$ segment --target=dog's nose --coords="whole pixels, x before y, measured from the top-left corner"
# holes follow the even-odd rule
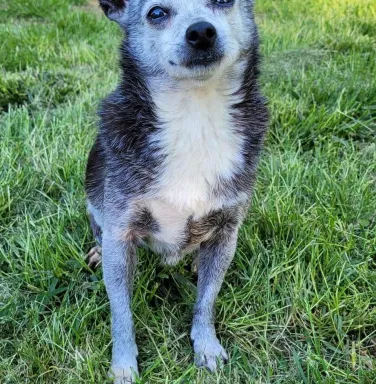
[[[217,36],[217,32],[215,27],[211,23],[202,21],[194,24],[189,27],[186,32],[186,39],[189,45],[190,45],[196,49],[204,50],[213,47],[215,43]]]

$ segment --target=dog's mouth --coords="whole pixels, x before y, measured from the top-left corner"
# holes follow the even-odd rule
[[[192,69],[201,67],[208,68],[206,67],[211,67],[217,64],[219,64],[223,57],[224,56],[217,53],[210,53],[212,54],[207,54],[199,55],[190,58],[183,63],[183,65],[189,69]]]
[[[204,69],[214,67],[220,63],[224,55],[216,52],[202,52],[204,53],[192,55],[183,60],[180,64],[170,60],[169,63],[172,67],[180,66],[184,67],[188,69]]]
[[[191,53],[182,58],[178,61],[174,61],[170,60],[169,64],[173,74],[177,73],[179,78],[183,78],[200,80],[204,81],[212,77],[213,75],[220,66],[223,60],[225,55],[219,51],[212,50],[211,52],[199,52]]]
[[[212,67],[218,64],[219,64],[223,57],[223,55],[216,53],[204,53],[202,54],[193,56],[184,61],[183,64],[186,68],[190,69],[201,68],[205,68]]]

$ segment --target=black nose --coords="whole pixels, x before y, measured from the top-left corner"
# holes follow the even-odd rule
[[[202,21],[203,22],[198,22],[192,25],[187,29],[186,34],[186,39],[189,44],[196,49],[204,50],[213,47],[215,43],[217,36],[217,32],[214,26],[210,23]]]

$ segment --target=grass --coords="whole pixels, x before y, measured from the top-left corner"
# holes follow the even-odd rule
[[[134,305],[142,383],[328,383],[376,383],[376,3],[371,0],[263,0],[257,6],[264,59],[262,84],[272,112],[271,128],[260,169],[259,180],[248,219],[242,228],[237,254],[217,304],[217,327],[219,336],[232,357],[224,370],[213,375],[195,368],[189,340],[189,329],[195,293],[194,278],[187,264],[171,270],[160,267],[154,255],[141,251]],[[83,177],[87,154],[95,135],[97,106],[100,99],[115,87],[118,74],[116,60],[120,35],[115,26],[104,19],[93,5],[82,0],[0,0],[0,383],[107,383],[110,354],[109,306],[100,271],[91,272],[82,259],[93,242],[85,212]]]

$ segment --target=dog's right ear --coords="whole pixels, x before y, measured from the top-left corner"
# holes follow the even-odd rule
[[[129,0],[99,0],[99,3],[106,16],[111,20],[116,22],[120,24],[123,17]]]

